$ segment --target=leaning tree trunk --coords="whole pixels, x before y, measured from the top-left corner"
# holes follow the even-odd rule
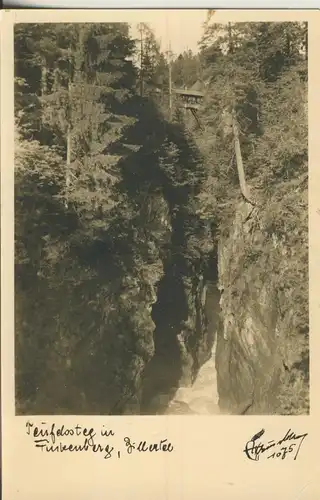
[[[245,174],[244,170],[240,144],[239,135],[238,125],[235,112],[233,109],[232,116],[232,125],[234,140],[236,160],[239,180],[241,192],[243,196],[249,203],[253,204],[249,188],[246,182]]]

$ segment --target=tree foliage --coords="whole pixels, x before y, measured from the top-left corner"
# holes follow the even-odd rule
[[[161,106],[152,96],[140,95],[139,73],[133,63],[135,46],[128,34],[128,26],[121,24],[77,24],[73,25],[17,26],[16,39],[16,311],[17,400],[21,411],[43,412],[122,412],[139,391],[143,369],[154,353],[152,307],[156,299],[156,286],[163,274],[163,269],[172,251],[172,228],[176,217],[185,222],[175,250],[183,261],[187,259],[189,220],[198,219],[192,204],[204,178],[202,159],[195,144],[185,134],[183,127],[166,122]],[[143,62],[151,81],[163,60],[149,31]],[[33,106],[28,104],[31,95]]]

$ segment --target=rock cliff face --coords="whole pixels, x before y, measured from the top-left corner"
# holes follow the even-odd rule
[[[249,205],[243,203],[237,208],[235,217],[227,235],[220,236],[217,255],[210,257],[202,273],[195,273],[191,276],[185,275],[171,261],[164,270],[164,275],[159,284],[157,300],[153,308],[153,320],[155,324],[154,345],[154,355],[144,371],[144,389],[142,397],[142,408],[144,413],[164,413],[179,387],[185,388],[193,384],[200,368],[210,357],[213,343],[217,335],[216,355],[217,386],[221,413],[245,414],[271,414],[277,412],[285,359],[280,348],[279,333],[280,318],[277,293],[265,259],[268,252],[259,252],[265,237],[257,226],[258,217]],[[271,245],[268,251],[276,250]]]
[[[220,305],[222,322],[218,334],[216,357],[217,380],[219,397],[219,405],[222,411],[237,414],[269,414],[282,413],[281,398],[290,385],[296,383],[297,379],[293,377],[290,382],[287,373],[297,365],[297,360],[303,351],[303,341],[301,335],[292,333],[292,317],[282,314],[282,305],[288,298],[285,293],[277,288],[275,276],[277,268],[268,263],[277,255],[281,257],[283,264],[286,256],[281,244],[273,239],[268,240],[259,226],[259,214],[254,210],[250,216],[251,206],[242,203],[237,209],[236,216],[227,236],[221,238],[219,248],[219,286],[221,293]],[[307,381],[299,381],[297,389],[302,397],[307,388]]]

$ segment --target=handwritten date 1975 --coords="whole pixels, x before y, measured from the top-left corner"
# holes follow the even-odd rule
[[[243,451],[248,459],[251,460],[258,461],[262,455],[268,459],[279,459],[283,460],[288,456],[293,457],[293,460],[296,460],[300,451],[301,445],[308,434],[306,433],[296,435],[290,428],[286,433],[283,438],[277,441],[272,439],[264,443],[259,439],[265,434],[265,429],[263,429],[257,433],[247,442]]]

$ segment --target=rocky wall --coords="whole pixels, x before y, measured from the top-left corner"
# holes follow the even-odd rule
[[[259,226],[259,212],[248,204],[242,203],[237,207],[235,219],[229,230],[229,234],[221,237],[219,245],[219,286],[221,294],[221,327],[218,333],[216,356],[217,379],[220,409],[224,412],[235,414],[272,414],[278,412],[278,399],[284,368],[284,359],[280,347],[278,324],[280,320],[277,291],[274,286],[274,269],[268,265],[268,253],[275,251],[274,246],[267,241]]]

